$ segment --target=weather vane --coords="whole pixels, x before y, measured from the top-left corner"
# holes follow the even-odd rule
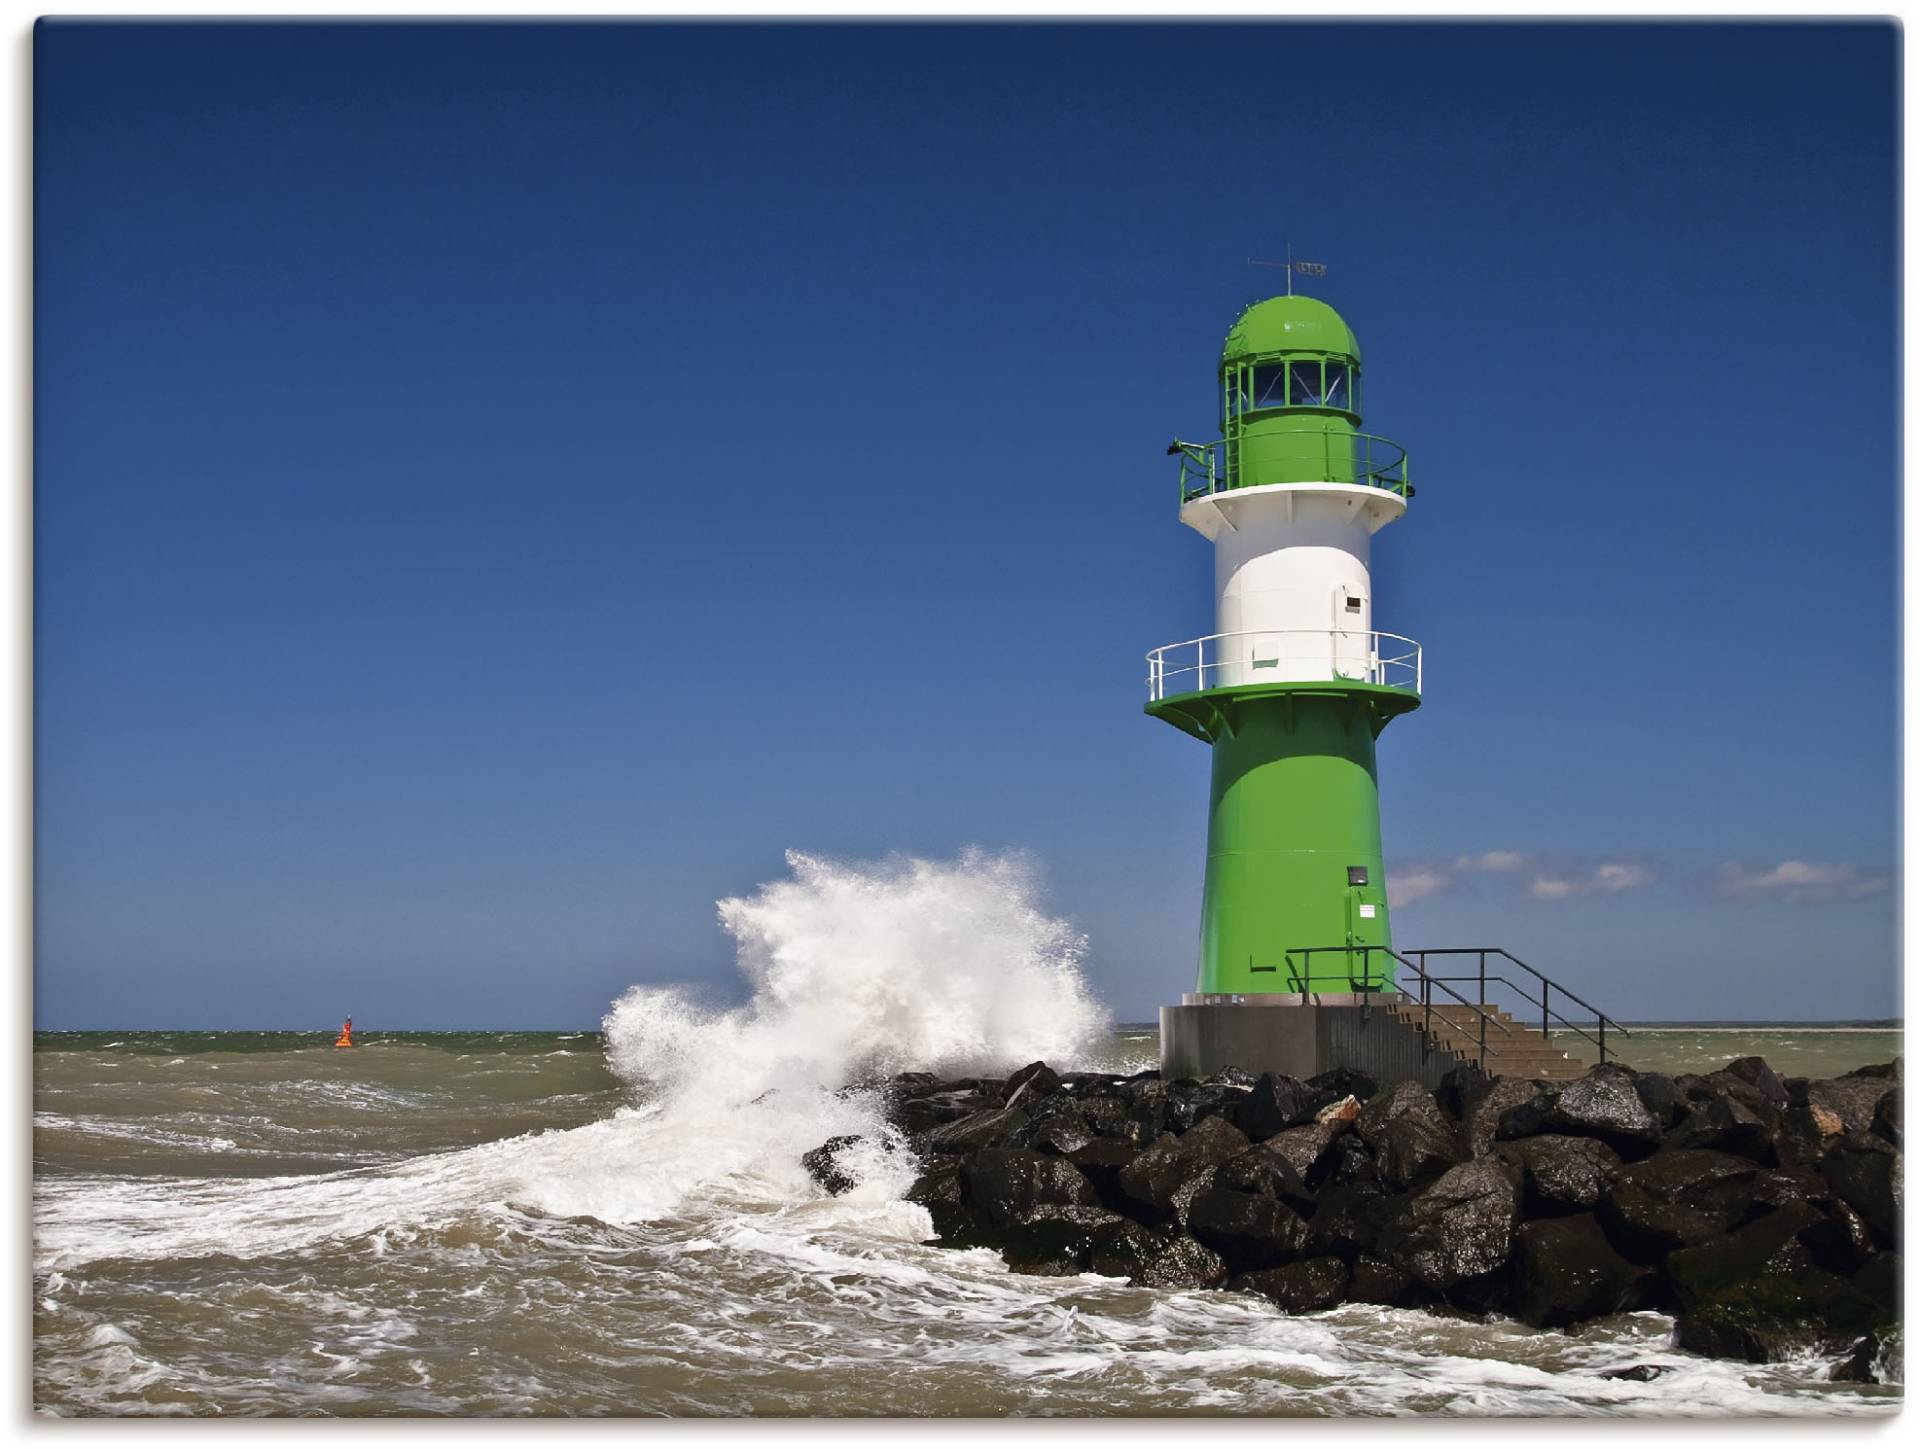
[[[1287,274],[1287,295],[1292,296],[1293,277],[1297,274],[1303,276],[1322,277],[1328,270],[1324,263],[1292,259],[1290,243],[1287,250],[1287,258],[1283,261],[1247,257],[1247,265],[1284,269]]]

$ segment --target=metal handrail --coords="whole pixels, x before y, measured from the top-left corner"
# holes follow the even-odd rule
[[[1175,439],[1166,452],[1180,458],[1180,503],[1243,485],[1241,459],[1230,457],[1229,447],[1253,444],[1256,450],[1272,458],[1285,440],[1319,440],[1321,471],[1329,475],[1322,482],[1347,482],[1380,488],[1403,498],[1412,498],[1406,449],[1383,436],[1332,428],[1242,433],[1237,438],[1198,443]],[[1312,462],[1311,450],[1296,450],[1305,462]],[[1352,478],[1335,478],[1334,473],[1350,473]]]
[[[1479,959],[1478,977],[1434,978],[1457,980],[1478,980],[1481,999],[1484,1005],[1486,983],[1491,980],[1508,986],[1530,1003],[1541,1008],[1541,1031],[1544,1039],[1551,1040],[1551,1020],[1558,1020],[1562,1026],[1597,1046],[1602,1064],[1607,1060],[1606,1033],[1609,1026],[1630,1040],[1632,1032],[1576,994],[1503,948],[1458,947],[1454,948],[1430,948],[1407,953],[1421,959],[1421,971],[1425,974],[1425,958],[1430,955],[1476,955]],[[1542,985],[1537,999],[1519,983],[1498,975],[1489,977],[1486,972],[1487,956],[1501,957],[1527,972]],[[1590,1034],[1549,1004],[1554,990],[1594,1014],[1598,1035]]]
[[[1325,629],[1242,630],[1210,635],[1161,646],[1147,653],[1149,701],[1159,701],[1168,695],[1167,680],[1193,675],[1192,691],[1207,689],[1207,672],[1229,669],[1244,671],[1285,665],[1325,668],[1325,673],[1278,673],[1273,682],[1354,681],[1423,692],[1423,651],[1417,640],[1379,631],[1331,628]],[[1275,641],[1291,637],[1321,641],[1321,648],[1282,654],[1276,644],[1269,657],[1261,658],[1262,645],[1249,645],[1246,658],[1226,658],[1220,641],[1240,640]],[[1364,660],[1351,660],[1363,670],[1360,674],[1341,673],[1338,651],[1341,644],[1355,652],[1365,640]],[[1195,651],[1193,663],[1168,660],[1170,652],[1191,649]],[[1404,651],[1391,655],[1383,653],[1382,640],[1406,646]],[[1216,659],[1207,660],[1208,645],[1215,645]],[[1185,685],[1170,692],[1191,692]]]
[[[1329,952],[1343,952],[1348,958],[1347,982],[1350,991],[1366,996],[1383,985],[1372,980],[1370,962],[1373,951],[1382,952],[1414,973],[1422,983],[1420,1001],[1423,1011],[1423,1030],[1428,1040],[1432,1039],[1432,986],[1439,985],[1442,991],[1473,1011],[1479,1022],[1476,1066],[1484,1073],[1487,1053],[1487,1028],[1490,1024],[1504,1036],[1511,1037],[1512,1033],[1506,1024],[1484,1011],[1484,1003],[1476,1005],[1447,985],[1445,979],[1431,976],[1425,969],[1389,947],[1377,945],[1351,944],[1310,948],[1290,948],[1284,953],[1290,982],[1300,993],[1303,1006],[1308,1003],[1311,960],[1312,955]],[[1362,978],[1356,981],[1351,972],[1351,957],[1354,952],[1362,953]],[[1291,962],[1296,953],[1306,958],[1309,974],[1303,977]]]

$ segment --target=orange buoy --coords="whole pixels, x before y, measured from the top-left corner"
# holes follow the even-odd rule
[[[333,1044],[337,1048],[349,1048],[355,1045],[352,1039],[352,1020],[349,1015],[344,1023],[339,1036]]]

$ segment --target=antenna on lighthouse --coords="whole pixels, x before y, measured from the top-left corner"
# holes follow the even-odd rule
[[[1292,259],[1290,243],[1287,250],[1287,258],[1283,261],[1248,257],[1246,265],[1284,269],[1287,273],[1287,295],[1292,296],[1293,275],[1320,277],[1326,275],[1327,267],[1323,263]]]

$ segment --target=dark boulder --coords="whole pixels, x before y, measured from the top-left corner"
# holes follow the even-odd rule
[[[1083,1096],[1074,1100],[1082,1119],[1096,1137],[1134,1140],[1137,1136],[1137,1128],[1131,1116],[1131,1104],[1118,1096],[1103,1093]]]
[[[1893,1092],[1890,1083],[1884,1078],[1848,1076],[1839,1078],[1809,1081],[1806,1089],[1807,1105],[1827,1110],[1839,1118],[1846,1130],[1858,1133],[1871,1132],[1880,1102]]]
[[[1349,1301],[1393,1307],[1409,1305],[1414,1295],[1413,1279],[1406,1271],[1386,1260],[1369,1254],[1361,1254],[1355,1259],[1348,1291]]]
[[[1664,1267],[1674,1300],[1683,1310],[1700,1306],[1735,1286],[1758,1276],[1793,1273],[1816,1266],[1800,1235],[1823,1224],[1824,1216],[1810,1204],[1798,1203],[1776,1210],[1721,1237],[1668,1254]]]
[[[1237,1291],[1256,1294],[1273,1302],[1288,1314],[1302,1314],[1332,1308],[1345,1300],[1350,1274],[1345,1263],[1337,1257],[1319,1257],[1283,1266],[1245,1273],[1229,1280],[1228,1286]]]
[[[924,1206],[930,1215],[935,1237],[943,1241],[956,1238],[977,1226],[967,1202],[966,1184],[961,1165],[956,1159],[936,1163],[920,1176],[906,1192],[906,1200]]]
[[[1754,1187],[1761,1170],[1748,1160],[1712,1151],[1692,1150],[1663,1153],[1624,1167],[1602,1194],[1599,1215],[1611,1238],[1626,1255],[1641,1263],[1657,1264],[1669,1250],[1699,1245],[1732,1229],[1755,1212]]]
[[[963,1153],[1004,1146],[1012,1140],[1016,1132],[1030,1120],[1028,1113],[1017,1107],[981,1111],[934,1129],[926,1138],[929,1149],[937,1153]]]
[[[1527,1222],[1516,1231],[1510,1267],[1509,1306],[1513,1315],[1531,1326],[1561,1328],[1580,1321],[1635,1309],[1646,1301],[1654,1276],[1651,1270],[1632,1264],[1615,1251],[1595,1217],[1590,1212],[1577,1215]]]
[[[1290,1076],[1268,1073],[1259,1078],[1250,1092],[1236,1104],[1233,1113],[1234,1123],[1254,1142],[1261,1142],[1281,1132],[1311,1121],[1313,1113],[1328,1100],[1326,1094],[1314,1091]]]
[[[1650,1364],[1639,1364],[1616,1369],[1602,1371],[1598,1376],[1603,1379],[1634,1382],[1650,1382],[1669,1371],[1666,1366]]]
[[[1900,1247],[1903,1209],[1902,1154],[1881,1138],[1867,1133],[1848,1132],[1832,1141],[1820,1162],[1820,1173],[1835,1194],[1854,1208],[1874,1231],[1896,1247]]]
[[[1188,1235],[1162,1238],[1139,1224],[1125,1219],[1097,1233],[1089,1258],[1089,1270],[1106,1276],[1126,1278],[1133,1286],[1173,1289],[1215,1288],[1226,1282],[1227,1269],[1218,1256]]]
[[[1203,1173],[1248,1149],[1247,1137],[1223,1117],[1207,1117],[1183,1136],[1162,1138],[1137,1154],[1118,1174],[1117,1195],[1123,1211],[1152,1225],[1174,1218],[1179,1193]]]
[[[1005,1081],[1002,1091],[1002,1101],[1010,1106],[1016,1102],[1030,1109],[1037,1100],[1060,1092],[1063,1087],[1062,1079],[1043,1061],[1036,1061],[1012,1073]]]
[[[1821,1219],[1799,1236],[1816,1263],[1827,1271],[1845,1275],[1855,1274],[1877,1254],[1877,1247],[1872,1232],[1858,1212],[1838,1197],[1829,1197],[1819,1204]]]
[[[1061,1093],[1034,1103],[1029,1121],[1007,1136],[1009,1145],[1057,1155],[1068,1155],[1094,1141],[1097,1135],[1087,1121],[1078,1103]]]
[[[1767,1102],[1777,1107],[1785,1107],[1788,1102],[1788,1094],[1781,1080],[1764,1060],[1756,1055],[1732,1060],[1719,1072],[1748,1084]]]
[[[1063,1089],[1076,1096],[1113,1095],[1123,1078],[1120,1074],[1094,1071],[1070,1071],[1059,1074]]]
[[[1195,1194],[1187,1209],[1186,1222],[1193,1236],[1218,1254],[1232,1271],[1240,1272],[1272,1266],[1304,1255],[1310,1236],[1307,1222],[1294,1209],[1276,1197],[1229,1190],[1216,1183]]]
[[[1490,1083],[1485,1089],[1467,1100],[1462,1118],[1462,1137],[1469,1156],[1476,1157],[1484,1155],[1491,1150],[1504,1114],[1533,1100],[1542,1094],[1531,1082],[1511,1078],[1499,1078]]]
[[[1622,1169],[1620,1157],[1602,1140],[1548,1133],[1503,1146],[1502,1150],[1522,1167],[1525,1210],[1529,1216],[1547,1217],[1589,1212],[1596,1208],[1604,1191]]]
[[[1456,1121],[1464,1123],[1468,1109],[1476,1098],[1485,1094],[1492,1080],[1475,1065],[1461,1062],[1448,1070],[1435,1090],[1435,1097],[1442,1110]]]
[[[1677,1347],[1711,1356],[1757,1362],[1777,1362],[1807,1351],[1844,1352],[1864,1333],[1872,1330],[1872,1310],[1845,1280],[1804,1265],[1793,1271],[1770,1272],[1731,1284],[1695,1306],[1679,1312],[1674,1323]]]
[[[1042,1276],[1063,1276],[1086,1272],[1101,1235],[1128,1221],[1106,1209],[1082,1205],[1049,1205],[1038,1208],[1023,1221],[998,1228],[979,1226],[959,1236],[953,1247],[988,1247],[998,1251],[1011,1271]]]
[[[1382,1235],[1381,1254],[1431,1291],[1445,1294],[1472,1279],[1499,1272],[1509,1259],[1519,1206],[1519,1190],[1509,1167],[1489,1155],[1452,1168],[1404,1206]]]
[[[1212,1117],[1225,1117],[1230,1123],[1234,1120],[1238,1106],[1248,1098],[1251,1089],[1241,1084],[1211,1079],[1192,1085],[1176,1084],[1169,1094],[1168,1120],[1170,1128],[1177,1134],[1185,1134],[1200,1122]]]
[[[864,1137],[856,1134],[836,1136],[802,1155],[801,1164],[815,1181],[831,1195],[838,1196],[852,1189],[858,1181],[838,1160],[841,1151],[864,1141]]]
[[[1030,1223],[1041,1210],[1068,1206],[1099,1207],[1098,1196],[1089,1180],[1067,1159],[1019,1149],[982,1149],[965,1162],[963,1170],[968,1204],[979,1223],[990,1230]]]
[[[1322,1166],[1335,1143],[1344,1134],[1346,1123],[1332,1125],[1309,1125],[1291,1128],[1267,1139],[1256,1149],[1264,1158],[1284,1166],[1302,1185],[1302,1194],[1320,1179]]]
[[[1664,1131],[1674,1125],[1688,1108],[1685,1095],[1672,1077],[1664,1074],[1643,1072],[1636,1074],[1633,1080],[1636,1093],[1659,1129]]]
[[[1883,1096],[1876,1107],[1871,1130],[1895,1147],[1903,1149],[1903,1092],[1896,1090]]]
[[[943,1125],[998,1108],[998,1099],[972,1090],[942,1090],[902,1098],[888,1106],[888,1118],[904,1132],[913,1135],[927,1133]]]
[[[1664,1151],[1702,1149],[1719,1151],[1765,1164],[1776,1161],[1775,1130],[1750,1107],[1730,1096],[1720,1095],[1703,1102],[1692,1103],[1676,1125],[1670,1129],[1661,1145]]]
[[[1068,1154],[1068,1158],[1092,1184],[1104,1204],[1118,1209],[1124,1202],[1119,1185],[1120,1173],[1138,1156],[1137,1149],[1127,1142],[1108,1138],[1098,1138]]]
[[[1404,1199],[1388,1195],[1376,1184],[1338,1184],[1323,1190],[1310,1218],[1307,1251],[1313,1255],[1331,1253],[1353,1261],[1370,1253],[1403,1208]]]
[[[1351,1095],[1363,1104],[1368,1102],[1381,1090],[1376,1080],[1364,1072],[1350,1068],[1335,1068],[1310,1078],[1306,1082],[1307,1087],[1329,1099],[1335,1099]]]
[[[1463,1157],[1453,1126],[1431,1094],[1416,1082],[1403,1082],[1369,1102],[1359,1114],[1354,1128],[1372,1152],[1384,1183],[1396,1191],[1414,1190],[1435,1180]]]
[[[1603,1141],[1627,1158],[1642,1156],[1658,1143],[1661,1130],[1637,1093],[1633,1076],[1620,1067],[1600,1066],[1558,1090],[1543,1117],[1539,1132],[1588,1137]]]

